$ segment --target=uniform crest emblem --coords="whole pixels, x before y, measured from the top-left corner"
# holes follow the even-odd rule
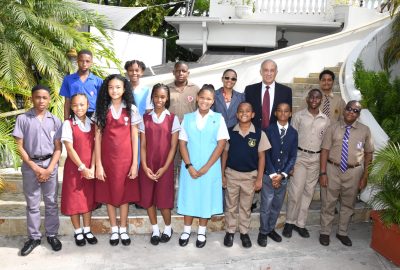
[[[255,147],[256,143],[256,139],[250,138],[249,139],[248,145],[251,147]]]
[[[189,103],[193,101],[194,99],[194,97],[192,96],[187,96],[187,99]]]

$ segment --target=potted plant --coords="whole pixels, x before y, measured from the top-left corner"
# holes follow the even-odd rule
[[[234,1],[235,5],[235,13],[238,18],[242,19],[249,18],[253,13],[253,0],[242,0],[242,4],[241,5]]]
[[[391,143],[377,153],[371,167],[370,180],[377,192],[372,199],[371,204],[374,209],[371,213],[371,217],[373,221],[373,226],[371,243],[371,247],[376,251],[391,261],[398,266],[400,266],[400,143]]]

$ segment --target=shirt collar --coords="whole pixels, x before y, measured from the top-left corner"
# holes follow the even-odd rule
[[[83,127],[84,126],[92,124],[92,120],[88,117],[87,116],[84,124],[75,114],[73,121],[73,124],[80,125],[80,123]]]
[[[170,113],[168,109],[166,109],[160,114],[163,114],[170,115]],[[150,111],[149,114],[150,115],[156,115],[155,111],[154,110],[154,109]]]
[[[203,117],[205,117],[215,114],[211,109],[210,109],[208,113]],[[200,115],[198,108],[196,111],[196,116],[197,116],[201,118],[203,118],[201,114]]]
[[[27,114],[27,115],[35,117],[37,116],[35,112],[35,110],[36,109],[32,108],[30,110],[26,112]],[[45,116],[45,117],[50,118],[52,118],[52,114],[47,110],[46,109]]]
[[[327,94],[321,90],[322,94],[328,97],[333,98],[334,96],[333,91],[332,91],[328,94]]]
[[[286,125],[285,126],[281,126],[278,121],[277,124],[278,128],[280,131],[283,127],[287,132],[289,124],[290,123],[286,123]]]
[[[342,118],[340,121],[340,124],[341,128],[346,128],[344,127],[348,126],[344,121]],[[354,128],[358,128],[358,120],[357,120],[351,124],[351,127]]]
[[[78,71],[72,74],[74,79],[80,79],[80,77]],[[94,78],[94,74],[91,72],[90,71],[87,79],[88,80],[93,80]]]
[[[251,123],[250,127],[248,131],[249,133],[252,132],[250,133],[255,133],[255,128],[253,124]],[[239,123],[238,123],[234,126],[233,131],[237,131],[239,132],[241,131]]]
[[[270,90],[271,89],[275,89],[275,80],[273,83],[269,85]],[[267,85],[263,82],[262,83],[262,89],[265,89]]]

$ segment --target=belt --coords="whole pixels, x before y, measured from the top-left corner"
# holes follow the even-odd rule
[[[361,165],[359,162],[358,164],[352,165],[348,164],[347,167],[348,168],[355,168],[361,166]],[[328,162],[338,167],[340,167],[340,164],[334,162],[330,160],[328,160]]]
[[[299,147],[298,146],[298,150],[308,153],[313,154],[317,154],[321,152],[321,150],[320,150],[316,152],[304,149],[303,149]]]
[[[38,156],[32,157],[29,159],[36,161],[43,161],[51,158],[52,156],[52,154],[48,154],[50,155],[42,156]]]

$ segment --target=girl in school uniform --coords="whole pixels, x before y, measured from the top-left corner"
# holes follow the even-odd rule
[[[111,227],[111,231],[110,244],[114,246],[118,244],[120,238],[123,245],[129,245],[131,241],[127,232],[128,206],[130,202],[138,202],[140,198],[139,193],[139,183],[137,179],[138,165],[138,124],[142,121],[137,108],[134,104],[128,80],[124,77],[118,74],[107,76],[102,86],[97,100],[96,107],[95,156],[96,154],[96,183],[95,198],[96,202],[106,203]],[[116,218],[116,210],[118,207],[120,211],[120,226],[118,229]]]
[[[87,96],[81,92],[71,97],[71,109],[70,118],[63,123],[61,140],[65,145],[67,152],[67,158],[64,167],[64,171],[62,188],[61,207],[62,214],[70,216],[74,231],[75,242],[77,246],[84,246],[86,241],[90,244],[97,244],[97,239],[92,233],[90,228],[91,220],[91,213],[96,207],[94,196],[94,187],[95,183],[94,178],[95,165],[94,154],[94,132],[95,128],[93,123],[86,115],[89,105]],[[83,216],[83,229],[80,224],[80,216]]]
[[[165,243],[169,241],[173,232],[171,226],[171,210],[174,206],[174,190],[173,161],[177,146],[180,126],[178,117],[168,111],[170,103],[170,94],[169,89],[166,85],[160,84],[155,84],[151,93],[151,97],[154,108],[151,112],[147,113],[143,116],[143,121],[139,127],[141,147],[141,164],[139,174],[139,179],[141,199],[139,205],[147,209],[148,216],[152,225],[152,235],[150,240],[151,244],[156,245],[160,242]],[[163,232],[160,237],[160,231],[157,222],[156,208],[160,209],[165,225]]]
[[[222,213],[222,178],[221,171],[220,156],[225,146],[226,141],[230,137],[224,119],[221,114],[214,112],[210,109],[214,102],[215,93],[214,86],[205,84],[199,91],[197,97],[197,101],[198,109],[192,113],[185,114],[181,126],[181,130],[179,136],[179,145],[182,157],[182,162],[180,174],[180,182],[178,196],[178,205],[177,210],[179,214],[184,215],[184,230],[180,237],[179,243],[182,247],[188,244],[191,231],[191,227],[194,217],[199,217],[199,225],[196,244],[198,248],[204,247],[206,243],[206,227],[209,219],[213,215]]]
[[[150,91],[148,87],[144,86],[140,83],[140,79],[143,75],[146,68],[145,64],[141,61],[137,60],[132,60],[126,62],[124,67],[130,82],[131,90],[134,97],[135,104],[137,107],[141,116],[143,116],[146,111],[152,109],[151,99],[150,95]]]

